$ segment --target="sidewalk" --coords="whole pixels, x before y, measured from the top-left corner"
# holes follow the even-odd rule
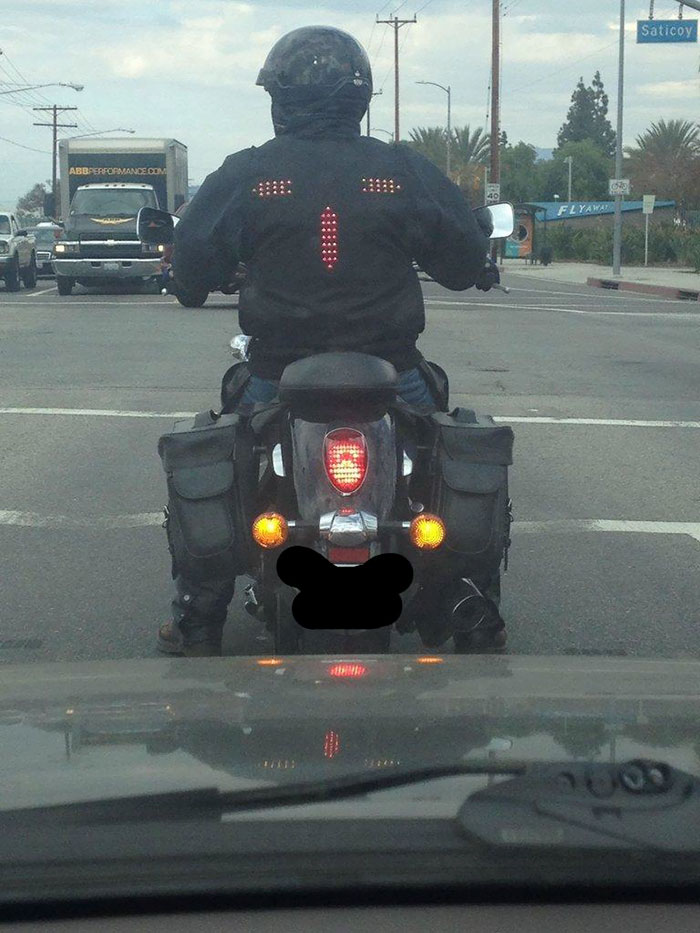
[[[621,275],[617,278],[613,276],[611,266],[576,262],[554,262],[546,267],[538,264],[531,265],[520,259],[507,258],[503,262],[502,267],[506,276],[510,273],[518,273],[556,282],[613,288],[689,300],[700,300],[700,275],[687,268],[622,266]]]

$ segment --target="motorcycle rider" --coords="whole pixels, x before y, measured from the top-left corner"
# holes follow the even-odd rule
[[[274,139],[230,155],[219,169],[207,177],[175,231],[174,286],[192,294],[209,292],[243,262],[248,274],[240,293],[239,325],[250,337],[250,375],[239,410],[274,399],[283,369],[292,361],[318,352],[355,351],[377,355],[393,363],[399,374],[399,393],[405,401],[426,414],[437,407],[421,366],[423,359],[415,344],[425,324],[422,291],[412,260],[440,284],[455,291],[475,286],[487,291],[498,279],[498,270],[487,258],[488,240],[462,192],[434,164],[404,144],[394,145],[361,135],[361,123],[372,94],[371,68],[365,50],[352,36],[335,28],[316,26],[297,29],[284,36],[272,47],[256,82],[270,94]],[[220,655],[222,632],[235,581],[219,579],[194,584],[180,567],[172,569],[177,587],[172,620],[159,628],[158,648],[164,652],[192,656]]]

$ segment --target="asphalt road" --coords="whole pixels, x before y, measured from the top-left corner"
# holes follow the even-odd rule
[[[700,306],[556,284],[512,273],[510,295],[449,292],[430,282],[424,285],[429,323],[420,348],[450,371],[453,401],[514,421],[516,457],[511,484],[516,521],[510,568],[503,584],[510,653],[613,653],[633,656],[700,657]],[[203,310],[187,310],[158,294],[76,290],[70,298],[59,298],[51,281],[43,281],[37,291],[0,295],[0,662],[121,658],[153,655],[155,627],[167,617],[171,583],[164,531],[151,523],[164,502],[164,483],[155,443],[176,412],[196,411],[216,404],[219,380],[228,363],[227,342],[238,331],[235,299],[213,295]],[[267,646],[236,600],[229,615],[226,649],[256,654]],[[416,637],[395,638],[396,651],[416,651]]]

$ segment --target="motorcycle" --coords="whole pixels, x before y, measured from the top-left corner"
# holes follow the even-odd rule
[[[477,564],[488,551],[491,564],[507,550],[510,515],[506,473],[512,450],[512,432],[470,411],[460,417],[445,412],[428,416],[417,413],[397,397],[397,372],[387,361],[362,353],[335,352],[313,355],[290,364],[281,375],[277,399],[243,416],[210,412],[197,417],[193,431],[232,430],[232,444],[217,447],[234,451],[236,500],[227,525],[245,528],[244,540],[236,546],[234,573],[252,578],[246,589],[246,610],[267,625],[275,653],[380,652],[388,650],[392,627],[401,633],[417,630],[426,648],[437,647],[453,636],[456,650],[470,650],[469,633],[455,631],[455,619],[470,601],[481,599],[485,607],[498,605],[500,576],[486,580],[488,589],[463,573],[463,554],[474,553]],[[148,242],[164,242],[176,223],[171,216],[144,207],[139,218],[139,234]],[[201,478],[185,489],[194,461],[188,452],[178,490],[185,499],[213,500],[223,486],[203,492]],[[493,238],[509,236],[513,228],[513,207],[503,204],[477,210],[489,212]],[[240,334],[231,341],[241,395],[250,338]],[[442,461],[466,453],[467,464],[462,471],[440,467]],[[178,460],[160,452],[170,481],[177,476]],[[231,392],[224,412],[236,411]],[[177,519],[180,530],[188,525],[187,515]],[[481,523],[478,537],[472,529]]]

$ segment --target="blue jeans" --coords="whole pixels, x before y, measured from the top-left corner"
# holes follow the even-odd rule
[[[436,411],[437,407],[429,388],[418,368],[399,372],[399,381],[398,394],[406,402],[423,414],[429,414]],[[249,381],[237,409],[245,411],[257,403],[269,403],[276,397],[278,389],[278,383],[274,381],[252,376]]]

